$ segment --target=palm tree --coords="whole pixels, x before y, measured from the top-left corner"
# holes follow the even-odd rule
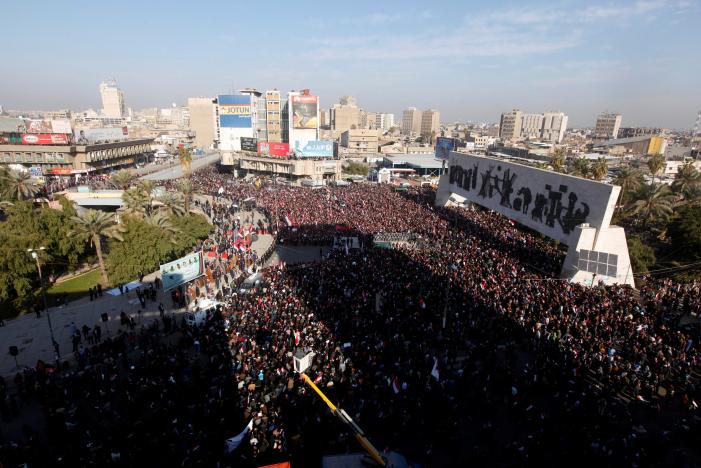
[[[121,235],[122,229],[116,222],[113,214],[106,212],[89,209],[84,212],[80,215],[71,218],[74,223],[73,234],[90,241],[91,246],[94,246],[98,260],[103,282],[105,286],[109,284],[107,273],[105,268],[102,250],[102,237],[114,238],[121,241],[123,240]]]
[[[615,178],[613,183],[621,187],[620,202],[621,206],[624,206],[626,202],[625,195],[637,190],[642,186],[643,182],[642,174],[640,171],[627,168],[622,168]]]
[[[189,178],[191,174],[190,172],[191,168],[192,159],[192,155],[189,149],[184,147],[178,148],[179,156],[179,160],[184,172],[185,177]]]
[[[580,176],[581,177],[588,178],[590,171],[589,163],[587,159],[583,157],[580,157],[573,160],[573,167],[571,171],[570,171],[572,175]]]
[[[36,186],[31,179],[31,175],[27,172],[12,170],[7,170],[2,174],[3,196],[6,198],[12,200],[24,200],[33,197],[36,191]]]
[[[155,214],[146,218],[145,219],[146,223],[158,228],[172,243],[176,243],[175,235],[181,231],[174,226],[170,220],[169,216],[163,212],[159,212]]]
[[[550,159],[550,165],[555,172],[564,172],[565,166],[565,152],[563,148],[557,148],[554,152]]]
[[[668,186],[663,184],[655,184],[653,183],[642,186],[638,199],[632,205],[629,211],[631,215],[639,215],[642,219],[642,224],[644,228],[651,222],[663,221],[669,218],[673,214],[674,200],[675,196],[671,192]]]
[[[165,192],[156,199],[162,204],[158,208],[159,212],[165,213],[171,216],[181,216],[185,214],[184,201],[183,195],[177,192]]]
[[[142,179],[137,184],[138,188],[142,190],[146,196],[148,200],[148,204],[146,206],[146,211],[149,216],[152,212],[153,202],[155,197],[153,193],[156,187],[156,183],[154,181]]]
[[[126,170],[120,170],[110,176],[110,183],[117,188],[123,190],[127,190],[132,184],[135,178],[133,174]]]
[[[132,187],[122,193],[122,202],[123,204],[120,210],[126,214],[136,216],[134,217],[143,218],[149,212],[148,207],[149,203],[149,199],[145,192],[138,187]]]
[[[599,157],[596,162],[592,166],[592,175],[595,180],[603,180],[608,173],[608,166],[605,157]]]
[[[666,162],[664,156],[657,154],[659,155],[654,155],[647,161],[647,165],[653,177],[653,183],[654,183],[656,175],[660,173],[666,166]]]
[[[193,192],[193,187],[191,179],[182,179],[178,181],[177,190],[183,195],[184,201],[184,209],[186,214],[190,212],[190,202]]]
[[[672,188],[675,192],[683,197],[686,201],[695,198],[699,195],[699,190],[701,187],[701,175],[690,160],[683,165],[679,169],[672,184]]]

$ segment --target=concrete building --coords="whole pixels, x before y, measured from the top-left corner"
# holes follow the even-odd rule
[[[422,114],[418,109],[414,107],[409,108],[404,110],[402,117],[402,134],[406,135],[417,134],[421,133],[421,128]]]
[[[640,127],[621,127],[618,132],[617,138],[629,138],[642,136],[659,135],[667,134],[667,130],[662,128]]]
[[[394,114],[388,113],[376,113],[376,119],[375,128],[381,130],[385,132],[389,131],[394,125]]]
[[[347,130],[341,134],[341,146],[348,149],[347,152],[350,156],[356,156],[370,154],[374,154],[378,152],[379,139],[378,130],[362,129],[350,129],[352,130]]]
[[[593,147],[593,151],[598,153],[623,156],[624,155],[663,155],[666,149],[667,143],[665,139],[659,136],[641,136],[622,139],[612,139],[597,144]]]
[[[239,160],[239,168],[242,172],[260,175],[270,175],[281,176],[293,181],[299,181],[302,179],[310,179],[318,181],[333,181],[340,180],[342,172],[342,161],[337,159],[323,160],[299,159],[281,159],[242,155]]]
[[[555,143],[561,143],[564,137],[567,128],[568,120],[568,116],[561,112],[545,112],[543,116],[540,139],[544,141]]]
[[[522,111],[515,109],[509,112],[502,113],[500,121],[499,134],[499,138],[504,141],[509,140],[520,139],[522,123]]]
[[[215,109],[214,98],[208,97],[196,97],[188,99],[187,107],[189,112],[189,129],[195,133],[194,146],[204,148],[209,148],[214,144],[216,123],[215,118]]]
[[[320,128],[327,129],[331,128],[330,127],[330,122],[329,111],[325,109],[320,108],[319,112],[320,122]]]
[[[355,99],[351,96],[344,96],[339,99],[339,104],[335,104],[330,110],[330,121],[331,129],[339,134],[347,130],[360,128],[361,122],[361,110],[357,107]]]
[[[521,128],[520,137],[528,139],[536,139],[540,138],[542,131],[544,117],[543,114],[522,114]]]
[[[360,128],[369,129],[377,129],[376,124],[377,113],[362,111],[361,109],[360,114]]]
[[[275,89],[267,91],[265,100],[266,104],[266,117],[267,137],[267,141],[272,142],[282,142],[282,103],[280,91]]]
[[[608,140],[617,138],[622,119],[622,114],[606,113],[602,113],[597,118],[594,133],[594,138],[598,140]]]
[[[123,92],[119,89],[115,80],[108,80],[101,83],[99,87],[102,103],[102,114],[106,117],[122,119],[126,114],[126,110]]]
[[[425,140],[429,138],[439,136],[440,126],[440,112],[434,109],[430,109],[423,112],[421,118],[421,134],[424,139]]]

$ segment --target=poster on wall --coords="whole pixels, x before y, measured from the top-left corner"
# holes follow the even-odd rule
[[[200,251],[180,258],[172,262],[161,265],[160,268],[161,277],[163,284],[164,290],[168,290],[193,280],[203,275],[204,271],[202,252]]]
[[[242,151],[246,151],[257,152],[258,145],[258,141],[257,138],[245,137],[241,137],[240,142],[241,140],[241,149]]]
[[[318,126],[318,97],[316,96],[300,95],[302,96],[292,96],[291,99],[292,103],[293,123],[294,128],[299,129],[316,129]]]
[[[220,95],[218,98],[219,117],[220,127],[231,128],[252,128],[252,122],[251,97],[247,95]]]
[[[288,155],[289,151],[289,143],[265,142],[258,142],[258,154],[264,156],[274,156],[283,157]]]
[[[436,159],[448,160],[451,151],[457,150],[457,140],[453,138],[443,137],[437,137],[436,142],[435,151]]]
[[[63,145],[68,144],[69,140],[67,135],[63,134],[52,134],[22,134],[22,144],[27,145]]]
[[[335,156],[335,152],[336,145],[334,141],[314,140],[312,141],[303,142],[297,141],[295,143],[295,155],[299,157],[331,157]]]

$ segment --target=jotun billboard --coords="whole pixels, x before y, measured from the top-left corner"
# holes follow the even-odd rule
[[[219,118],[220,126],[228,128],[252,128],[251,97],[246,95],[218,95]]]
[[[316,129],[318,126],[318,96],[301,95],[301,96],[291,96],[293,115],[293,126],[297,129]]]

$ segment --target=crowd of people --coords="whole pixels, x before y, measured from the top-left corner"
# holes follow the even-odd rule
[[[698,464],[700,353],[698,327],[689,326],[700,312],[699,285],[647,279],[639,292],[625,286],[583,286],[558,279],[564,253],[551,243],[518,228],[498,214],[480,209],[433,208],[431,190],[413,189],[404,195],[385,185],[314,189],[235,181],[229,176],[205,169],[191,176],[197,192],[214,198],[203,206],[217,229],[202,246],[211,253],[205,287],[189,292],[192,296],[214,294],[224,305],[202,328],[161,331],[156,322],[139,333],[128,331],[94,345],[77,373],[31,375],[31,391],[38,392],[48,416],[48,431],[59,446],[48,453],[84,466],[150,462],[186,466],[256,466],[292,458],[294,466],[317,466],[321,455],[361,450],[347,428],[330,416],[327,408],[294,371],[292,357],[300,353],[315,353],[307,375],[360,425],[378,448],[395,450],[422,466],[559,464],[574,462],[640,466],[661,464],[694,466]],[[409,233],[423,241],[379,250],[362,241],[362,249],[337,249],[323,259],[296,266],[273,265],[265,268],[247,243],[235,243],[248,232],[273,232],[281,243],[328,244],[341,227],[344,236],[356,235],[369,241],[376,233]],[[238,207],[253,199],[268,218],[259,224],[238,216]],[[223,440],[236,434],[250,421],[254,423],[245,443],[230,454],[224,449]],[[240,290],[236,285],[258,268],[263,282],[251,291]],[[24,449],[38,446],[40,438],[28,429]],[[0,456],[16,453],[9,447]]]

